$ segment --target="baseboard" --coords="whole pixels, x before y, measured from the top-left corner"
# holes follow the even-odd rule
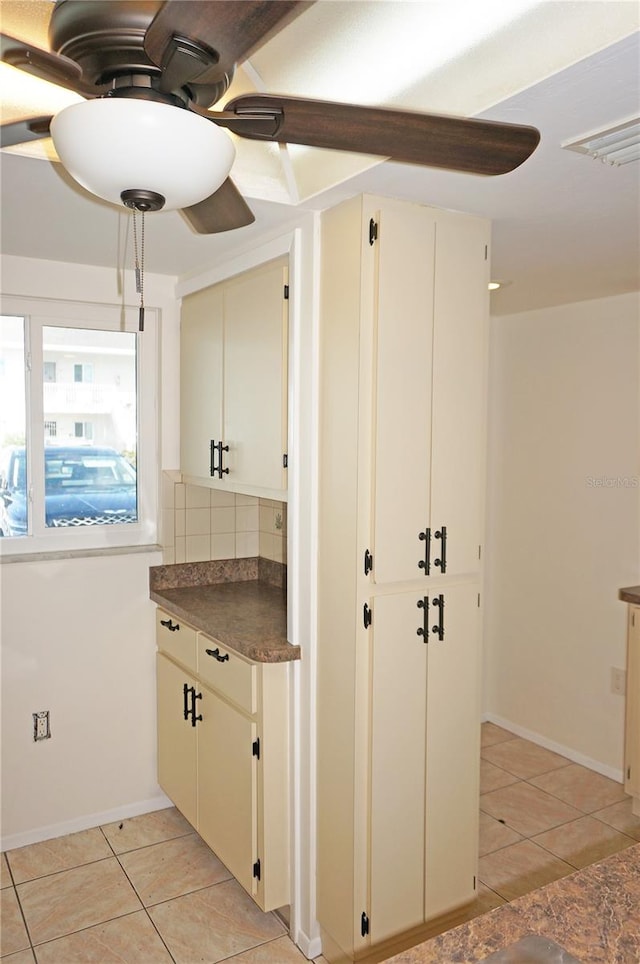
[[[311,938],[303,932],[299,931],[296,937],[296,943],[298,947],[308,960],[313,960],[322,954],[322,944],[320,936]]]
[[[624,774],[623,769],[614,768],[588,757],[572,748],[563,745],[549,739],[533,731],[527,729],[509,720],[492,713],[484,713],[482,722],[490,722],[512,732],[518,736],[528,740],[544,748],[559,754],[618,783],[624,783]]]
[[[124,805],[120,808],[81,816],[71,820],[38,828],[9,836],[3,836],[0,840],[0,848],[2,852],[10,850],[77,832],[173,806],[172,801],[162,793],[150,799]]]

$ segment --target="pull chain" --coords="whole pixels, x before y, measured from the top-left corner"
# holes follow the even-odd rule
[[[138,244],[137,219],[138,212],[134,207],[133,212],[133,224],[134,246],[135,268],[136,290],[140,295],[139,318],[139,331],[144,331],[144,228],[145,224],[144,217],[144,210],[140,211],[141,217],[141,229],[140,250]]]

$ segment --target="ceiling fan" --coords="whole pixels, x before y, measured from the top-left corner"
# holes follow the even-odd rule
[[[0,126],[0,147],[7,147],[51,135],[61,161],[73,177],[94,194],[140,211],[180,208],[192,227],[200,233],[214,233],[245,226],[255,218],[229,176],[235,151],[225,129],[241,137],[375,155],[398,161],[484,175],[508,173],[528,158],[539,142],[539,132],[532,127],[267,94],[242,95],[213,110],[230,86],[236,67],[309,6],[313,0],[88,0],[57,0],[50,16],[49,37],[51,52],[0,33],[0,58],[8,64],[73,91],[86,99],[54,115],[29,118]]]

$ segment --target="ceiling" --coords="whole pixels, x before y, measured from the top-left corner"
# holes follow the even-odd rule
[[[561,148],[566,142],[640,114],[640,7],[632,0],[487,0],[479,5],[476,0],[320,0],[255,54],[239,73],[228,97],[252,89],[532,124],[541,130],[541,145],[527,162],[511,174],[486,179],[353,155],[237,140],[237,159],[231,174],[257,216],[252,226],[216,236],[197,236],[177,211],[147,216],[145,270],[181,277],[195,276],[241,248],[292,223],[303,210],[321,210],[363,190],[489,217],[493,222],[493,276],[507,283],[492,295],[492,311],[502,314],[640,289],[640,163],[613,167]],[[1,253],[119,268],[131,261],[130,214],[98,200],[76,185],[58,163],[4,151],[0,155]],[[59,106],[46,103],[43,84],[1,65],[2,120],[55,111]],[[50,4],[45,0],[2,0],[2,30],[45,47]]]

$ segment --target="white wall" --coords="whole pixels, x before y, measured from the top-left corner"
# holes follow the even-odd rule
[[[0,636],[2,656],[2,850],[165,805],[166,799],[156,784],[154,608],[148,597],[148,568],[161,562],[161,554],[152,547],[147,551],[78,558],[64,558],[0,563]],[[131,279],[127,274],[122,296],[122,276],[113,269],[2,257],[2,289],[5,294],[110,304],[137,303]],[[146,305],[160,309],[162,330],[158,405],[161,412],[160,450],[162,468],[176,468],[179,460],[179,327],[174,278],[150,275],[145,278]],[[32,712],[49,709],[52,739],[34,744]]]
[[[489,417],[489,460],[485,614],[485,714],[559,749],[613,777],[622,778],[624,699],[610,692],[610,668],[625,666],[625,606],[617,600],[618,588],[640,581],[640,437],[639,388],[640,298],[633,294],[492,318]]]

